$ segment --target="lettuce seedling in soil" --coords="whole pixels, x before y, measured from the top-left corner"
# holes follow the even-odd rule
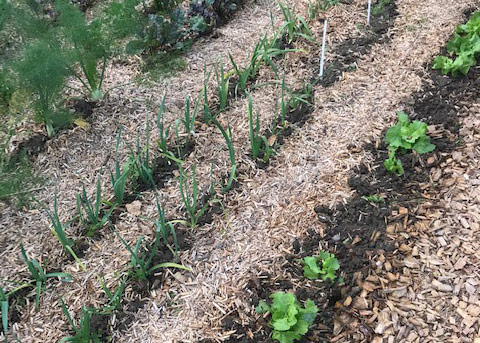
[[[283,343],[292,343],[300,339],[308,332],[309,328],[313,323],[318,312],[318,308],[312,300],[307,299],[305,303],[305,307],[302,307],[293,293],[275,292],[269,297],[273,300],[270,306],[264,301],[260,301],[259,305],[256,307],[256,311],[261,314],[269,312],[272,316],[270,324],[273,328],[273,339]]]
[[[334,254],[331,254],[327,252],[320,252],[318,256],[308,256],[303,259],[304,267],[304,276],[311,280],[315,280],[320,278],[323,280],[329,279],[333,282],[337,278],[336,273],[340,266],[338,261]],[[319,266],[318,262],[321,262],[321,267]]]
[[[389,158],[383,163],[386,169],[399,175],[405,174],[401,161],[396,158],[395,154],[398,149],[403,153],[413,150],[421,155],[433,151],[436,146],[430,143],[430,138],[427,134],[428,128],[427,124],[417,120],[412,122],[410,120],[405,112],[401,111],[397,113],[398,119],[398,123],[394,126],[388,129],[386,133],[386,143],[388,144]]]
[[[456,30],[454,36],[449,42],[447,46],[447,51],[450,56],[438,56],[434,59],[432,68],[441,70],[444,75],[450,74],[454,76],[460,73],[466,76],[472,66],[473,68],[477,63],[477,57],[480,52],[480,11],[476,11],[471,17],[467,23],[463,25],[459,25]]]

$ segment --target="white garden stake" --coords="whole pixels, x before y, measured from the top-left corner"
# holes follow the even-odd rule
[[[368,0],[368,7],[367,22],[367,26],[371,25],[370,24],[371,10],[371,0]]]
[[[325,19],[324,24],[323,36],[322,41],[321,59],[320,64],[320,72],[319,76],[321,80],[323,78],[324,68],[325,51],[326,45],[327,24],[327,19]]]

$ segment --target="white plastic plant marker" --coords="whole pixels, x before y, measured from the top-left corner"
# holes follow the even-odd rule
[[[370,24],[371,10],[371,8],[372,0],[368,0],[368,6],[367,21],[367,26],[371,25]]]
[[[324,69],[324,65],[325,55],[326,43],[327,25],[327,19],[325,19],[324,24],[323,34],[322,43],[321,57],[320,64],[320,72],[319,76],[321,80],[323,77]]]

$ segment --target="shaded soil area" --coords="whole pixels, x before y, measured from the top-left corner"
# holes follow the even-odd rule
[[[394,255],[400,253],[402,245],[410,243],[407,236],[403,241],[390,239],[390,235],[399,226],[406,227],[412,225],[417,219],[413,211],[417,204],[427,200],[426,189],[435,190],[436,185],[430,181],[430,169],[440,164],[459,145],[457,109],[469,102],[478,101],[480,94],[480,68],[476,67],[465,77],[446,77],[435,71],[430,71],[430,82],[425,82],[422,91],[413,94],[404,106],[412,119],[421,120],[436,127],[431,140],[437,146],[433,152],[423,155],[409,153],[399,156],[405,168],[405,175],[399,176],[386,172],[382,162],[388,157],[385,141],[375,144],[368,144],[363,148],[373,154],[374,160],[371,164],[363,164],[354,169],[349,181],[349,186],[357,192],[347,202],[338,204],[334,209],[319,205],[315,210],[319,219],[325,226],[324,234],[311,230],[300,240],[295,240],[292,246],[294,254],[285,256],[285,263],[282,267],[289,277],[266,275],[251,279],[246,290],[246,300],[253,308],[261,300],[266,300],[271,293],[277,291],[293,291],[301,302],[309,298],[315,301],[319,309],[319,314],[314,324],[301,342],[323,342],[331,338],[334,331],[333,317],[342,313],[354,314],[358,309],[355,302],[369,276],[370,271],[376,269],[373,256],[384,256],[391,264],[392,274],[402,267]],[[317,254],[323,249],[336,255],[341,267],[342,284],[335,284],[307,281],[303,276],[303,267],[298,259]],[[267,320],[259,316],[242,326],[239,314],[235,312],[224,319],[225,331],[236,330],[226,342],[273,342]],[[374,303],[384,307],[381,291],[374,290],[366,297],[367,307]],[[374,333],[368,322],[361,322],[357,329],[365,339],[373,339]],[[203,339],[202,343],[211,342]]]
[[[384,44],[390,40],[391,36],[386,35],[390,27],[393,27],[396,16],[398,15],[396,3],[393,0],[380,7],[380,1],[373,5],[373,8],[378,7],[378,13],[372,14],[370,25],[362,28],[362,34],[359,36],[353,36],[347,39],[338,45],[333,47],[333,60],[325,65],[324,74],[319,83],[325,87],[329,87],[339,80],[344,72],[356,69],[356,63],[361,57],[369,52],[374,44]],[[312,68],[314,72],[311,82],[315,82],[318,78],[320,71],[319,67],[320,63],[319,58],[320,54],[315,54],[315,57],[311,59]]]

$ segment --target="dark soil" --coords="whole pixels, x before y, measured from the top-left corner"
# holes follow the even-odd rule
[[[365,27],[360,36],[350,37],[338,45],[333,47],[334,60],[326,64],[323,77],[324,78],[318,82],[325,87],[329,87],[339,80],[344,72],[356,69],[356,63],[361,57],[369,52],[375,43],[383,44],[389,41],[391,37],[386,35],[389,28],[393,26],[395,19],[398,14],[394,0],[392,0],[389,4],[385,5],[381,13],[371,18],[370,27]],[[311,61],[314,71],[312,82],[316,82],[318,79],[320,62],[318,57],[314,57]]]
[[[109,324],[111,316],[107,314],[95,313],[91,316],[90,323],[90,329],[92,333],[96,335],[96,337],[100,338],[100,342],[109,342],[111,337],[111,327]]]
[[[89,242],[85,238],[82,238],[75,240],[72,249],[74,251],[78,258],[82,258],[85,256],[85,252],[88,250],[89,246]],[[71,254],[67,253],[67,259],[71,261],[74,261],[73,255],[72,257]]]
[[[430,169],[448,157],[448,153],[454,150],[457,145],[459,128],[456,108],[460,108],[463,104],[478,101],[480,94],[480,67],[471,70],[467,77],[446,77],[435,71],[430,71],[430,82],[425,82],[422,92],[415,93],[405,106],[413,119],[420,120],[443,130],[441,137],[433,137],[432,142],[437,148],[431,153],[420,156],[412,152],[398,157],[402,160],[406,174],[398,176],[386,172],[382,162],[388,157],[384,141],[377,147],[368,143],[364,148],[372,153],[376,160],[370,165],[361,165],[353,171],[348,183],[357,193],[345,203],[341,203],[332,209],[319,205],[315,210],[320,221],[326,225],[323,237],[313,229],[301,240],[296,240],[292,243],[294,254],[285,256],[285,265],[281,267],[290,274],[291,278],[285,279],[269,275],[251,280],[246,290],[247,300],[252,306],[256,306],[260,300],[266,300],[273,291],[292,290],[302,302],[307,298],[314,300],[319,308],[319,315],[311,329],[302,342],[318,342],[327,341],[331,335],[333,328],[332,320],[336,312],[350,310],[343,308],[338,311],[334,305],[348,295],[354,297],[361,291],[357,284],[357,280],[362,281],[375,266],[372,257],[383,253],[389,259],[400,245],[409,241],[390,240],[386,232],[387,224],[410,225],[417,219],[411,212],[417,204],[425,199],[421,185],[436,186],[429,183]],[[320,246],[328,246],[328,251],[335,254],[341,265],[341,273],[344,283],[340,285],[334,285],[322,283],[306,284],[302,280],[302,266],[297,260],[303,257],[316,254]],[[233,313],[224,319],[224,330],[237,330],[226,342],[271,342],[269,325],[260,317],[252,320],[246,326],[242,325],[237,312]],[[373,338],[373,332],[367,323],[361,323],[360,328],[366,339]],[[375,194],[384,198],[385,202],[374,203],[364,198]],[[382,300],[381,294],[375,291],[369,295],[381,304]],[[401,208],[407,209],[410,215],[401,213]],[[393,272],[400,267],[393,263]],[[290,280],[301,280],[293,285]],[[253,340],[248,334],[253,334]]]
[[[23,151],[29,156],[31,157],[35,157],[41,152],[44,150],[46,142],[48,141],[48,137],[42,134],[35,134],[32,136],[27,140],[19,144],[13,155],[17,154]]]
[[[94,110],[97,105],[97,103],[95,102],[91,102],[84,99],[75,99],[74,98],[72,107],[76,113],[80,115],[85,118],[89,118],[93,113]]]

